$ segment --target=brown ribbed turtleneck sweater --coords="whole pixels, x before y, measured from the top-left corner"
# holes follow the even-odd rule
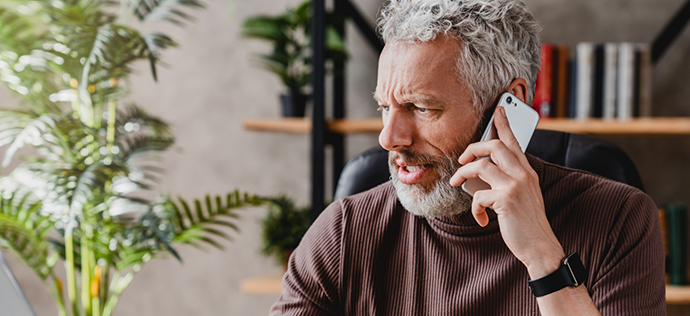
[[[329,206],[314,223],[290,259],[289,268],[283,279],[283,293],[271,309],[271,315],[539,315],[538,304],[527,285],[528,275],[525,267],[512,255],[501,238],[495,215],[487,227],[479,227],[469,213],[450,218],[427,218],[415,216],[405,210],[397,200],[394,187],[388,182],[367,192],[339,200]],[[584,172],[560,167],[529,156],[530,163],[539,176],[548,219],[566,253],[578,252],[589,274],[586,286],[595,304],[603,315],[665,315],[664,253],[657,210],[652,200],[644,193],[632,187]]]

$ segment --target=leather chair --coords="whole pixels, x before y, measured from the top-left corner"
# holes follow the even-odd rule
[[[643,185],[638,172],[632,161],[624,151],[614,144],[604,140],[584,135],[548,130],[536,130],[526,152],[548,162],[571,168],[583,170],[634,186],[644,191]],[[334,199],[352,195],[374,187],[389,180],[388,161],[387,163],[388,152],[380,147],[374,147],[360,154],[348,162],[341,173],[337,186]]]

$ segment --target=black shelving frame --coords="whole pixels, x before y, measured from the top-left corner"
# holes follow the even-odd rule
[[[313,106],[311,144],[311,216],[314,220],[323,209],[325,204],[325,183],[326,161],[325,152],[326,146],[330,145],[332,149],[332,162],[333,188],[335,188],[341,171],[345,163],[344,135],[331,133],[327,129],[325,113],[326,102],[325,39],[325,0],[313,0],[312,34],[313,56],[312,100]],[[374,29],[355,6],[348,0],[334,0],[333,9],[336,14],[344,16],[350,19],[375,51],[379,53],[383,50],[383,44],[379,39]],[[345,61],[338,61],[333,63],[333,119],[346,118],[345,69]],[[335,27],[338,33],[345,39],[345,23],[343,19]]]

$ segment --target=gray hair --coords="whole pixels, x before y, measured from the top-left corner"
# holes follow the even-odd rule
[[[524,78],[528,83],[527,104],[533,103],[536,77],[540,67],[541,53],[541,42],[538,36],[541,28],[532,16],[523,2],[518,0],[391,0],[382,10],[377,22],[379,32],[385,42],[398,41],[414,43],[434,40],[440,33],[457,38],[462,45],[457,58],[458,77],[460,81],[468,85],[472,94],[474,108],[478,116],[484,112],[501,93],[506,91],[513,79]]]

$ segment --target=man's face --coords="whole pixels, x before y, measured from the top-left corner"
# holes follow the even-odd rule
[[[416,215],[435,216],[455,215],[467,210],[471,204],[471,197],[460,188],[450,186],[449,179],[460,166],[456,160],[473,138],[480,120],[473,109],[471,95],[467,87],[459,82],[456,75],[456,57],[461,44],[456,39],[440,36],[432,42],[423,43],[388,42],[379,59],[377,88],[374,97],[381,107],[384,127],[379,137],[380,144],[389,151],[390,169],[399,199],[405,208]]]

